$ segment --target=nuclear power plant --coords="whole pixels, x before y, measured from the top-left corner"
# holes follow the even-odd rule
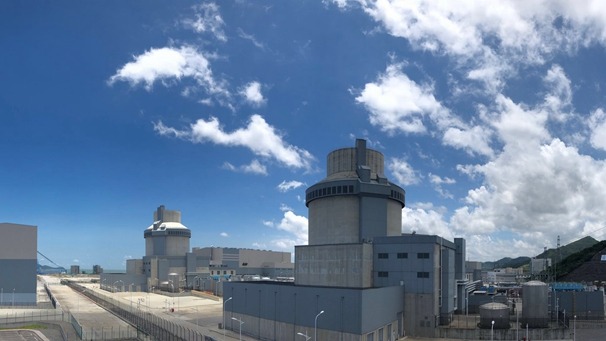
[[[405,190],[387,180],[384,174],[384,157],[380,152],[366,148],[366,140],[357,139],[354,148],[339,149],[327,154],[327,176],[306,190],[306,204],[309,210],[309,245],[295,246],[295,283],[257,282],[225,282],[224,297],[231,297],[226,303],[225,328],[233,330],[241,327],[243,333],[264,340],[294,340],[297,336],[313,330],[319,340],[394,340],[405,335],[434,336],[437,325],[449,324],[457,308],[457,290],[465,285],[465,240],[448,241],[436,235],[402,234],[402,209],[405,204]]]
[[[102,288],[113,291],[146,291],[157,290],[174,292],[183,289],[193,289],[208,290],[220,295],[222,291],[222,283],[230,279],[250,275],[292,278],[294,265],[291,260],[291,253],[261,250],[220,247],[195,247],[190,251],[191,230],[181,223],[181,212],[167,209],[162,205],[154,211],[152,224],[144,230],[145,248],[145,256],[141,259],[131,259],[126,262],[126,273],[101,273],[100,278]]]

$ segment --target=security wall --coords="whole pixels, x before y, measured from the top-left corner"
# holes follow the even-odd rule
[[[37,281],[36,277],[37,261],[37,226],[7,223],[0,223],[0,305],[35,305],[37,302],[36,291]]]

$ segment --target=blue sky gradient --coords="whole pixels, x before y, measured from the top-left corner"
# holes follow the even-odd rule
[[[333,149],[353,146],[355,138],[366,138],[370,147],[385,154],[387,178],[405,188],[407,194],[402,231],[467,238],[469,260],[493,260],[506,256],[535,256],[545,247],[555,247],[558,234],[564,244],[589,234],[600,241],[605,236],[606,148],[605,76],[606,6],[598,1],[502,1],[487,7],[478,2],[388,1],[141,1],[8,1],[0,2],[0,118],[0,221],[38,225],[38,249],[62,266],[123,268],[126,260],[144,255],[143,230],[151,224],[153,211],[161,204],[182,212],[183,223],[192,230],[191,246],[223,246],[292,251],[294,245],[307,243],[307,209],[303,200],[305,188],[325,177],[325,156]]]

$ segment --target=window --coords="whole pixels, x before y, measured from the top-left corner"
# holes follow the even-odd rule
[[[381,259],[387,259],[389,258],[388,253],[378,253],[378,258]]]
[[[397,258],[400,259],[404,259],[408,258],[408,253],[397,253]]]
[[[379,271],[378,273],[378,277],[387,278],[388,276],[388,272],[386,271]]]
[[[429,278],[429,272],[417,272],[417,278]]]
[[[418,258],[419,259],[429,259],[429,253],[419,253],[417,254]]]
[[[366,341],[374,341],[374,333],[370,332],[372,333],[367,334]]]

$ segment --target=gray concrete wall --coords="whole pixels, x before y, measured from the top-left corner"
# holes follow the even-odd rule
[[[368,288],[372,286],[372,274],[373,258],[372,244],[339,244],[335,245],[303,246],[295,246],[296,261],[295,264],[295,284],[300,285],[330,286],[337,287]]]
[[[317,199],[309,203],[308,217],[309,231],[309,245],[335,244],[338,243],[356,243],[360,242],[359,219],[359,198],[353,195],[347,195],[343,196],[334,196]]]

